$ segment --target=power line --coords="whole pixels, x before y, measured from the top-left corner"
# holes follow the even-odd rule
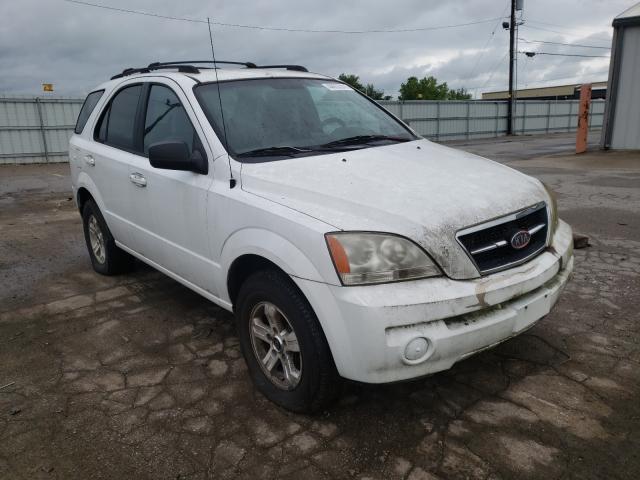
[[[591,33],[591,30],[589,28],[581,27],[568,27],[564,24],[559,24],[528,19],[527,21],[530,23],[555,27],[559,28],[560,30],[578,32],[582,31],[583,32],[587,32]]]
[[[540,80],[534,80],[523,83],[524,87],[529,87],[530,85],[534,86],[531,88],[536,88],[535,85],[546,83],[558,80],[572,79],[576,78],[580,76],[572,75],[574,76],[558,77]],[[474,86],[466,88],[469,91],[490,88],[503,86],[503,84],[489,84],[491,85]],[[588,82],[576,82],[575,85],[577,85]],[[520,88],[521,91],[525,88]],[[606,76],[606,73],[602,74]]]
[[[581,34],[573,34],[545,28],[533,26],[528,24],[524,24],[523,26],[527,28],[537,30],[554,33],[565,36],[575,37],[579,37],[583,38],[589,35]]]
[[[568,76],[558,77],[554,77],[537,80],[533,80],[524,84],[525,87],[532,85],[560,80],[565,80],[588,76],[591,77],[604,76],[608,75],[606,71],[600,73],[596,73],[576,74]],[[493,84],[487,85],[485,81],[485,84],[481,86],[474,86],[466,88],[469,90],[476,90],[480,89],[497,87],[503,84]],[[585,83],[587,82],[578,82],[575,84]]]
[[[556,77],[540,80],[534,80],[530,82],[524,84],[525,87],[535,84],[546,83],[559,80],[575,79],[578,76],[574,75],[573,75],[571,76],[560,77]],[[577,82],[576,85],[584,83],[589,83],[587,82]],[[591,77],[597,76],[599,74],[592,74]],[[607,73],[603,73],[600,75],[605,76],[606,74]],[[582,75],[578,75],[579,78]],[[590,82],[593,83],[597,83],[595,82]],[[605,82],[606,84],[606,80],[605,78]]]
[[[252,29],[259,30],[310,33],[358,34],[379,33],[403,33],[429,31],[461,27],[493,22],[500,18],[489,18],[489,19],[470,21],[465,23],[414,28],[396,29],[345,30],[329,29],[306,29],[252,25],[211,21],[210,24],[226,27]],[[77,0],[62,0],[66,2],[85,6],[89,6],[119,12],[153,17],[172,20],[207,24],[206,20],[197,19],[164,15],[150,12],[120,8]]]
[[[509,52],[507,51],[501,58],[497,64],[495,65],[490,74],[484,85],[481,87],[475,87],[476,89],[479,88],[485,88],[489,82],[490,82],[498,68],[499,67],[501,66],[503,62],[506,58],[508,56]]]
[[[471,71],[465,78],[467,79],[472,77],[476,70],[481,60],[484,56],[487,48],[489,44],[495,37],[495,33],[498,27],[501,23],[502,17],[503,19],[509,7],[507,6],[503,11],[501,16],[495,26],[490,33],[489,37],[486,42]]]
[[[91,3],[78,0],[62,0],[69,3],[87,6],[95,7],[118,12],[136,14],[165,19],[183,21],[195,23],[207,23],[207,21],[205,20],[194,19],[157,14],[155,13],[132,10],[109,6],[96,4]]]
[[[610,58],[610,56],[589,55],[575,54],[554,53],[548,52],[544,52],[522,51],[517,52],[522,53],[530,57],[541,55],[561,56],[574,57],[597,58]]]
[[[527,19],[528,22],[533,23],[558,27],[565,29],[566,29],[566,25],[558,24],[547,22],[540,21],[536,20]]]
[[[611,47],[598,46],[579,44],[548,41],[536,40],[529,40],[522,38],[518,39],[526,43],[535,43],[555,45],[559,45],[573,47],[587,48],[598,49],[602,49],[611,50]]]

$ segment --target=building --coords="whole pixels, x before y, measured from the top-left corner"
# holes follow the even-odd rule
[[[556,100],[579,99],[581,84],[572,84],[568,85],[564,85],[534,88],[524,89],[517,90],[515,95],[518,100]],[[607,82],[596,82],[592,84],[592,99],[602,99],[606,98],[607,86]],[[508,100],[509,96],[509,91],[504,91],[488,92],[482,93],[482,100]]]
[[[614,30],[609,75],[610,92],[606,101],[601,143],[602,148],[627,149],[640,149],[640,91],[637,87],[640,83],[640,2],[616,17],[613,21]]]

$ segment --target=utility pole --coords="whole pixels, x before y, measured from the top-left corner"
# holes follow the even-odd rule
[[[516,35],[515,37],[516,21],[516,0],[511,0],[511,9],[509,26],[510,32],[509,63],[509,91],[508,116],[507,134],[512,136],[513,130],[513,118],[514,96],[514,72],[515,50],[515,43]]]

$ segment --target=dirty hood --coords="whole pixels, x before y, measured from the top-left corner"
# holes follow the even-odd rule
[[[242,189],[312,216],[340,230],[357,230],[391,232],[406,236],[421,245],[450,277],[460,279],[477,277],[479,273],[455,238],[460,229],[499,217],[549,199],[538,181],[505,166],[478,156],[423,140],[410,142],[325,155],[259,163],[243,163],[241,174]]]

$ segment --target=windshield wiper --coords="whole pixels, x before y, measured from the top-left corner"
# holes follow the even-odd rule
[[[385,140],[397,142],[406,142],[412,140],[412,138],[392,136],[382,135],[358,135],[337,140],[321,145],[321,147],[325,148],[338,147],[348,145],[352,145],[365,144],[376,141],[385,141]]]
[[[383,141],[406,142],[412,140],[411,138],[380,135],[358,135],[326,143],[321,145],[304,147],[286,146],[275,146],[256,149],[237,154],[236,156],[241,158],[248,157],[273,156],[289,156],[293,157],[297,154],[317,151],[338,149],[349,146],[363,145],[377,141]]]
[[[282,155],[289,156],[294,156],[294,154],[311,152],[311,149],[291,146],[273,146],[271,147],[261,148],[248,151],[237,154],[237,157],[272,156]]]

